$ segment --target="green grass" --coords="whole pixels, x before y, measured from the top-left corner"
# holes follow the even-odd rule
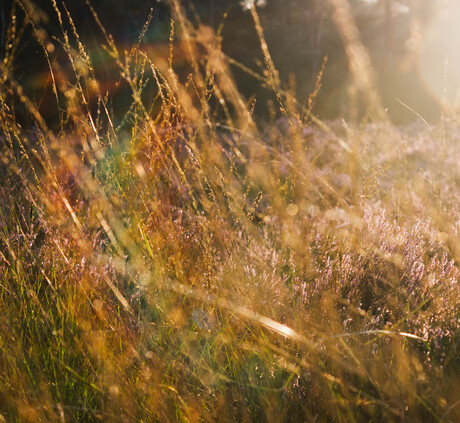
[[[386,122],[344,126],[341,122],[322,122],[312,114],[314,95],[305,111],[290,91],[284,90],[268,51],[257,14],[252,11],[268,69],[258,82],[274,92],[274,107],[282,118],[257,122],[232,77],[228,61],[220,49],[219,33],[189,23],[176,2],[172,2],[175,24],[190,64],[190,75],[182,80],[175,71],[172,59],[152,61],[143,51],[141,42],[128,52],[120,52],[109,36],[105,38],[106,50],[124,85],[131,89],[131,104],[111,102],[111,93],[98,92],[97,70],[62,7],[60,46],[30,4],[26,3],[32,33],[50,61],[50,95],[57,99],[59,121],[45,115],[14,78],[15,50],[21,42],[13,23],[9,31],[10,51],[0,69],[0,199],[0,411],[4,421],[434,421],[457,422],[460,417],[459,181],[456,146],[459,130],[456,118],[446,118],[429,128],[422,124],[399,129]],[[56,61],[51,54],[59,49],[67,54],[68,64]]]

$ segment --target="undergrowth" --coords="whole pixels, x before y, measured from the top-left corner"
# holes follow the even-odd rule
[[[241,95],[231,73],[230,60],[222,51],[219,31],[188,21],[177,0],[172,1],[170,57],[152,59],[143,49],[142,37],[148,29],[149,20],[132,50],[120,51],[89,6],[120,84],[130,91],[131,104],[118,104],[101,87],[96,68],[64,4],[51,0],[63,32],[49,35],[44,18],[30,1],[16,1],[11,15],[25,15],[24,25],[12,18],[0,78],[0,302],[0,420],[7,421],[460,421],[459,181],[456,145],[459,130],[455,119],[446,119],[431,128],[420,125],[397,129],[388,123],[348,125],[343,121],[324,123],[312,114],[322,75],[305,108],[282,83],[270,55],[256,8],[250,8],[265,60],[265,69],[253,77],[273,92],[273,116],[262,123],[253,117],[254,104]],[[54,98],[56,114],[46,114],[15,77],[15,57],[25,27],[49,64],[47,99]],[[184,76],[174,71],[174,50],[180,48],[186,56],[190,71]]]

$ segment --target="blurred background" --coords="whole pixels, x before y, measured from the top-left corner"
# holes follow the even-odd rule
[[[453,0],[347,0],[359,34],[359,38],[369,53],[376,80],[376,87],[383,106],[394,123],[403,124],[418,119],[417,114],[429,121],[437,120],[443,110],[451,111],[457,107],[460,76],[460,57],[459,40],[460,2]],[[344,42],[333,18],[333,1],[317,0],[260,0],[256,2],[270,50],[284,86],[295,90],[298,100],[305,103],[314,87],[324,59],[328,58],[314,112],[323,119],[331,119],[348,116],[351,78]],[[91,2],[108,32],[112,33],[120,50],[129,49],[136,41],[151,8],[154,12],[154,18],[141,46],[150,54],[167,55],[170,26],[170,15],[167,2],[156,0],[92,0]],[[249,3],[232,0],[189,0],[183,2],[192,21],[200,22],[222,31],[224,52],[260,75],[263,71],[263,59],[251,15],[246,9]],[[17,79],[34,93],[32,97],[46,105],[44,89],[47,78],[47,64],[29,29],[24,32],[14,71]],[[99,77],[106,82],[108,90],[116,84],[107,55],[101,47],[102,35],[84,0],[66,0],[65,3],[73,17],[80,35],[102,70]],[[235,66],[233,70],[239,87],[248,99],[257,98],[256,115],[266,116],[268,101],[274,96],[246,72]],[[61,35],[50,0],[36,0],[35,4],[43,11],[44,28],[57,36]],[[11,19],[13,1],[1,0],[0,56],[5,52],[5,35]],[[181,63],[179,47],[175,52],[177,72],[187,73],[186,63]],[[20,7],[13,7],[16,18],[21,19]]]

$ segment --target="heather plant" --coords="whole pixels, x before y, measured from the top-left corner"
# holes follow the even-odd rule
[[[0,80],[0,195],[0,298],[2,309],[0,329],[0,420],[13,421],[457,421],[460,416],[458,186],[456,153],[457,121],[447,117],[436,125],[396,128],[388,122],[370,123],[323,122],[314,115],[314,101],[321,84],[321,71],[306,107],[297,101],[293,87],[284,85],[271,57],[256,7],[249,8],[264,59],[265,73],[251,75],[272,93],[271,114],[265,122],[254,119],[254,103],[242,96],[231,72],[232,59],[223,54],[221,34],[189,20],[177,0],[171,1],[170,47],[166,56],[153,57],[142,45],[151,16],[133,47],[122,52],[89,4],[87,8],[104,40],[104,48],[121,85],[130,91],[130,104],[115,101],[110,91],[103,91],[92,56],[79,37],[78,28],[64,4],[51,0],[62,34],[49,34],[41,11],[29,0],[14,3]],[[54,97],[58,120],[50,119],[14,76],[15,57],[23,30],[31,34],[49,65],[49,93]],[[188,74],[175,72],[174,55],[179,47],[188,65]],[[25,15],[24,27],[14,16]]]

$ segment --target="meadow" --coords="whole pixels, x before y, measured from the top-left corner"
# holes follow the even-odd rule
[[[122,51],[103,27],[96,12],[88,6],[88,12],[102,36],[107,57],[117,75],[117,85],[129,92],[129,105],[117,103],[65,7],[52,1],[62,30],[59,37],[49,35],[44,18],[30,1],[18,2],[12,12],[26,16],[25,24],[11,18],[0,78],[0,422],[70,422],[74,421],[153,422],[181,421],[460,422],[460,174],[458,151],[459,124],[456,114],[445,114],[438,123],[429,124],[415,115],[414,124],[398,127],[368,114],[358,121],[321,121],[314,113],[315,99],[321,89],[322,70],[306,104],[296,100],[295,86],[280,82],[255,6],[249,9],[264,57],[264,72],[253,73],[254,81],[274,93],[266,118],[255,117],[256,101],[243,97],[230,71],[236,64],[222,52],[220,32],[188,20],[177,0],[173,0],[169,53],[154,58],[143,50],[142,38],[149,29],[149,18],[136,43]],[[29,31],[49,67],[46,96],[54,102],[54,114],[43,108],[13,76],[22,31]],[[179,43],[190,70],[185,75],[175,71],[174,57]]]

